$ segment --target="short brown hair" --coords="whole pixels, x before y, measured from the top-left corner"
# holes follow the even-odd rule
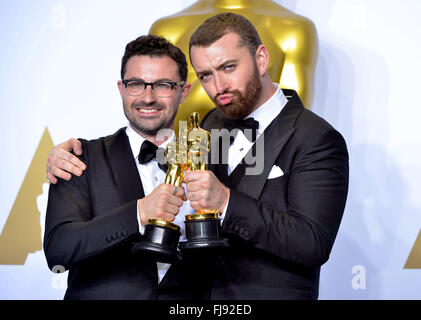
[[[181,81],[186,81],[188,71],[186,58],[184,54],[181,50],[166,39],[162,37],[153,35],[144,35],[139,37],[131,42],[127,44],[124,55],[122,59],[121,70],[121,79],[124,79],[124,75],[126,71],[126,65],[128,60],[133,56],[146,56],[157,57],[167,56],[176,62],[178,69],[179,76]]]
[[[238,34],[240,38],[239,46],[246,46],[253,56],[256,52],[257,48],[262,44],[260,37],[256,29],[250,21],[243,16],[230,12],[226,12],[215,15],[209,18],[202,23],[193,34],[190,39],[189,46],[189,53],[192,46],[208,47],[227,33],[232,32]]]

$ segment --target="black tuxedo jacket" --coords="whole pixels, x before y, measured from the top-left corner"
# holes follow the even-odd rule
[[[87,168],[81,177],[73,176],[70,181],[61,180],[55,185],[50,186],[44,246],[45,253],[50,269],[59,264],[69,270],[68,287],[65,297],[69,299],[194,299],[193,291],[184,272],[185,268],[180,264],[172,265],[159,285],[157,283],[157,271],[156,262],[146,257],[135,255],[130,250],[133,242],[141,238],[138,228],[137,215],[137,200],[145,196],[124,127],[112,135],[92,141],[82,140],[83,154],[80,159],[87,164]]]
[[[240,164],[228,178],[226,171],[226,165],[210,166],[220,180],[230,187],[231,192],[227,210],[222,226],[222,232],[231,240],[231,248],[220,255],[216,263],[211,269],[211,299],[317,299],[318,293],[320,266],[327,261],[337,233],[344,210],[348,188],[348,155],[345,140],[331,125],[304,107],[295,91],[283,90],[289,100],[284,108],[259,139],[264,139],[264,153],[260,160],[264,162],[263,172],[258,175],[246,175],[244,169],[244,164]],[[221,128],[222,113],[215,108],[202,120],[202,127],[207,130]],[[275,164],[283,171],[284,175],[273,179],[268,179],[269,173]]]

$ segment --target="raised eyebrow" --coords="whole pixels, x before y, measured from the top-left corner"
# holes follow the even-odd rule
[[[235,60],[229,60],[224,62],[218,66],[217,67],[216,69],[218,70],[222,69],[228,65],[232,64],[236,64],[237,62],[237,60],[233,59]]]
[[[228,60],[222,63],[216,67],[216,70],[220,70],[227,66],[228,65],[232,64],[236,64],[238,60],[234,59],[232,60]],[[199,78],[205,74],[212,73],[208,70],[204,70],[202,71],[196,72],[197,77]]]

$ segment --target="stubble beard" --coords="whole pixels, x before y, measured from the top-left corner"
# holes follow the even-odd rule
[[[145,105],[141,103],[133,103],[129,106],[124,105],[124,110],[126,117],[129,121],[130,125],[139,133],[149,136],[156,136],[160,129],[164,129],[171,128],[177,113],[175,112],[169,120],[165,119],[165,117],[160,118],[156,124],[152,126],[148,126],[142,123],[143,121],[148,122],[148,120],[144,120],[140,119],[135,115],[136,109],[140,107],[144,107]],[[165,110],[166,108],[156,103],[153,107],[157,108],[161,110]]]

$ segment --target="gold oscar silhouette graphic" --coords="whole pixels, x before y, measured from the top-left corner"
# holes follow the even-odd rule
[[[181,234],[179,226],[168,221],[157,219],[149,219],[145,227],[144,235],[142,241],[137,242],[133,245],[132,250],[135,253],[140,253],[147,254],[156,260],[161,262],[172,263],[178,261],[181,257],[177,249],[179,238]],[[166,160],[168,164],[168,168],[165,180],[165,183],[173,185],[177,187],[181,187],[183,182],[184,172],[187,168],[187,161],[186,148],[183,148],[182,143],[176,142],[172,142],[167,145],[165,153]]]
[[[186,235],[187,241],[178,243],[181,251],[185,250],[207,248],[217,248],[229,246],[228,239],[220,237],[221,222],[219,216],[219,211],[212,208],[200,210],[193,214],[185,216]],[[190,170],[195,171],[202,171],[207,170],[208,156],[210,150],[211,136],[209,132],[199,127],[199,115],[196,111],[189,115],[190,126],[187,132],[187,157]]]
[[[313,100],[315,70],[318,52],[318,39],[316,29],[313,23],[308,19],[292,12],[270,0],[200,0],[183,10],[173,15],[159,19],[151,26],[150,34],[161,35],[168,38],[188,56],[189,39],[198,26],[208,18],[219,13],[228,11],[243,15],[253,23],[259,33],[263,43],[267,46],[270,57],[268,71],[273,81],[280,84],[281,88],[288,88],[296,90],[304,104],[307,108],[311,108]],[[209,111],[215,107],[201,86],[190,63],[187,81],[193,85],[188,96],[180,108],[175,121],[175,128],[177,132],[179,120],[186,121],[189,114],[196,110],[202,118]]]
[[[4,227],[0,236],[0,265],[24,265],[28,255],[42,249],[42,240],[40,220],[40,213],[37,207],[37,196],[42,193],[42,185],[48,182],[45,173],[45,168],[46,160],[50,151],[54,146],[50,135],[46,127],[31,163]]]
[[[420,231],[409,256],[404,267],[404,269],[420,269],[421,267],[421,231]]]

